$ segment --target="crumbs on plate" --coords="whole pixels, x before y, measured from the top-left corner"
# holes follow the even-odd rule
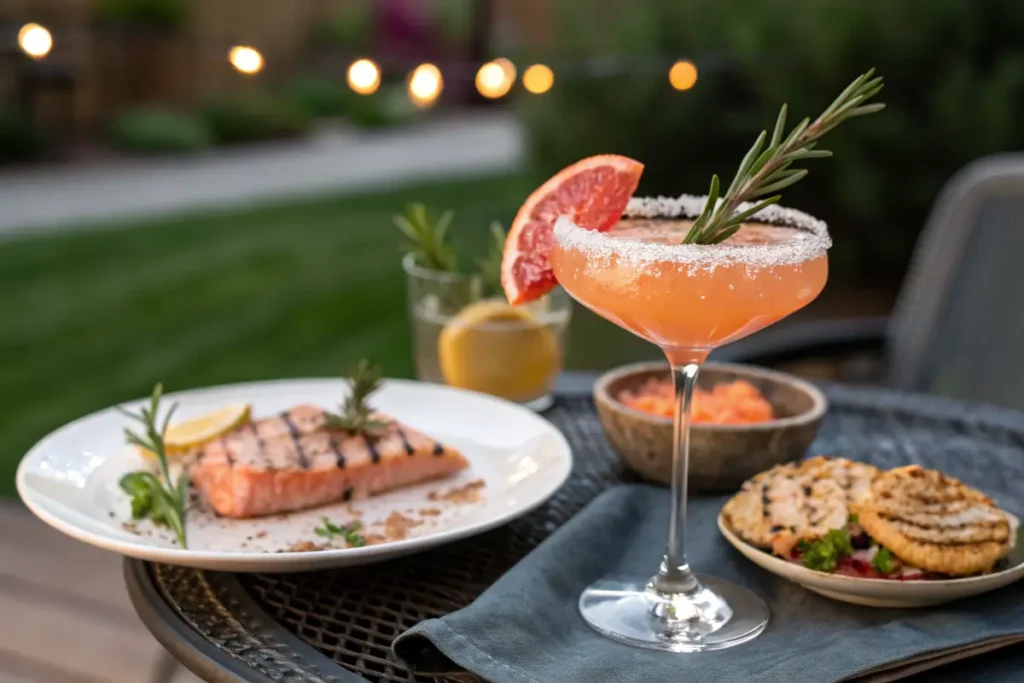
[[[458,504],[471,503],[477,502],[481,499],[482,495],[480,490],[485,487],[485,481],[477,479],[462,486],[451,489],[443,494],[433,491],[428,494],[428,500],[433,502],[440,501],[446,501]]]

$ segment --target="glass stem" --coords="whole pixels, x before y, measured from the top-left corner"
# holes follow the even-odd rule
[[[693,393],[696,383],[699,367],[695,362],[680,366],[673,365],[672,370],[675,395],[675,411],[671,490],[671,503],[667,551],[658,575],[652,581],[652,588],[666,594],[691,593],[701,586],[690,569],[686,557],[686,518],[691,406]]]

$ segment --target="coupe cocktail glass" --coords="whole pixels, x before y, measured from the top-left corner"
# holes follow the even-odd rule
[[[649,580],[645,577],[608,577],[587,588],[578,603],[585,621],[610,638],[638,646],[676,652],[690,652],[729,648],[760,635],[770,618],[766,603],[750,590],[718,578],[693,573],[687,561],[685,543],[690,404],[699,368],[713,349],[756,332],[805,306],[819,295],[827,279],[827,250],[831,244],[825,224],[806,214],[772,205],[756,214],[725,242],[710,245],[680,244],[707,198],[686,196],[675,199],[632,199],[624,218],[608,233],[584,230],[563,217],[556,224],[550,258],[558,282],[582,305],[661,348],[672,367],[676,399],[672,492],[667,550],[659,572]]]

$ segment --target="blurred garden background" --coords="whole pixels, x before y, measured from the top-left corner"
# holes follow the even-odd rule
[[[334,375],[359,358],[371,357],[392,377],[413,375],[399,235],[392,218],[412,202],[454,212],[451,239],[467,264],[487,247],[491,221],[508,225],[526,194],[554,171],[588,154],[617,151],[647,164],[640,191],[649,194],[703,193],[713,172],[729,176],[759,130],[771,124],[782,102],[798,117],[816,115],[852,78],[873,66],[886,78],[886,114],[844,126],[829,136],[834,158],[814,163],[810,177],[786,192],[785,203],[809,210],[829,222],[835,243],[827,292],[800,317],[887,314],[918,235],[940,188],[958,168],[985,154],[1024,148],[1024,3],[995,0],[632,0],[203,0],[4,0],[0,5],[0,471],[0,494],[13,494],[13,470],[24,452],[45,433],[82,414],[147,393],[157,380],[172,389],[267,378]],[[568,368],[596,369],[655,355],[649,346],[577,309],[569,336]],[[481,81],[481,65],[501,60]]]

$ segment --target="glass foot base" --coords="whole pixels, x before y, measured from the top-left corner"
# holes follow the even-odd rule
[[[762,633],[769,621],[769,609],[765,602],[750,590],[719,578],[697,575],[701,585],[689,593],[669,595],[651,589],[648,581],[626,578],[601,580],[587,588],[580,598],[579,609],[585,621],[597,631],[610,638],[633,646],[673,652],[695,652],[725,649],[751,640]]]

